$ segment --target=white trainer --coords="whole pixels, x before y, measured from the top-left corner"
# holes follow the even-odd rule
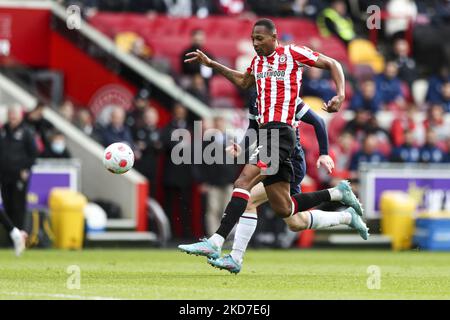
[[[13,242],[16,256],[20,256],[22,254],[26,247],[26,242],[27,236],[28,236],[26,232],[18,229],[19,228],[15,228],[10,232],[10,236]]]

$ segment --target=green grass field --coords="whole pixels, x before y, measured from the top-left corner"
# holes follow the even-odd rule
[[[260,250],[249,250],[242,272],[236,276],[208,266],[205,258],[187,255],[174,250],[85,250],[81,251],[33,250],[27,252],[18,260],[10,250],[0,250],[0,299],[101,299],[106,298],[129,299],[450,299],[450,253],[370,251],[318,250],[311,251],[299,250],[280,251]],[[367,282],[369,275],[366,270],[373,264],[380,268],[381,289],[368,289]],[[67,289],[67,283],[75,283],[66,270],[71,264],[80,267],[80,289]]]

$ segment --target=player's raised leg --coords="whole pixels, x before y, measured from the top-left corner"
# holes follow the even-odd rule
[[[192,244],[178,246],[179,249],[189,254],[205,256],[209,258],[217,258],[220,256],[221,248],[226,238],[245,210],[249,199],[251,190],[262,178],[260,174],[260,169],[258,166],[247,164],[234,184],[234,188],[231,199],[226,208],[219,228],[216,233],[212,235],[209,239],[204,238],[199,242]]]
[[[248,245],[256,229],[257,223],[257,207],[266,202],[267,200],[267,196],[264,187],[262,183],[259,183],[251,189],[251,195],[244,213],[240,218],[237,225],[233,242],[232,250],[229,255],[216,259],[208,258],[208,263],[218,268],[227,270],[233,273],[238,273],[241,269],[243,258]]]
[[[313,210],[305,211],[284,219],[286,223],[292,231],[296,231],[296,232],[308,229],[318,230],[340,225],[346,225],[356,230],[364,240],[367,240],[369,235],[369,230],[361,218],[352,207],[350,207],[342,211],[331,211]]]

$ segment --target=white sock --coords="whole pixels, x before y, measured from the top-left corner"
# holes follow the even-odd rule
[[[254,233],[256,229],[257,223],[257,214],[253,213],[244,213],[239,220],[236,230],[235,236],[234,238],[232,250],[230,254],[237,263],[241,265],[243,260],[244,255],[249,242]]]
[[[13,227],[15,228],[10,232],[10,235],[11,239],[16,240],[16,239],[20,239],[22,236],[22,235],[20,231],[17,227]]]
[[[328,189],[328,190],[330,194],[331,201],[338,201],[342,200],[343,196],[342,192],[337,188],[335,187],[336,188],[332,188]]]
[[[317,210],[309,211],[309,217],[310,219],[308,229],[323,229],[342,224],[349,225],[351,222],[352,217],[350,213],[345,211],[334,212]]]
[[[225,240],[222,236],[216,233],[214,233],[208,240],[214,245],[219,248],[222,248],[223,245]]]

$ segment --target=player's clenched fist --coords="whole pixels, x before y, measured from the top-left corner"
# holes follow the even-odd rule
[[[334,96],[333,98],[323,105],[322,110],[323,110],[329,113],[333,113],[338,112],[345,98],[342,96],[341,96],[337,95],[339,96]]]
[[[184,60],[185,63],[197,62],[209,67],[211,66],[211,62],[212,60],[205,54],[200,50],[198,49],[194,52],[190,52],[186,54],[187,57],[191,57],[189,58]]]

